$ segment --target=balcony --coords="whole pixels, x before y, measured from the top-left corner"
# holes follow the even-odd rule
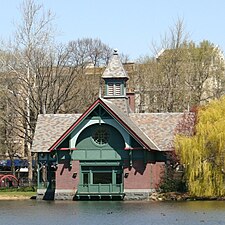
[[[124,196],[123,189],[123,184],[84,184],[78,186],[78,190],[76,194],[76,196],[79,200],[82,197],[87,197],[90,199],[93,197],[97,197],[100,199],[103,197],[107,197],[111,198],[116,196],[121,198],[122,200]]]

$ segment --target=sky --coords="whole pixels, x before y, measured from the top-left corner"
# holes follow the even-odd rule
[[[203,40],[208,40],[221,48],[223,52],[225,49],[225,1],[223,0],[135,0],[41,0],[37,0],[36,2],[43,5],[45,9],[51,10],[56,16],[54,24],[59,32],[57,36],[57,41],[65,43],[80,38],[98,38],[104,43],[110,46],[129,56],[131,61],[143,56],[152,55],[152,43],[155,42],[160,46],[161,40],[161,36],[168,32],[170,27],[173,27],[179,18],[183,20],[185,28],[185,32],[189,33],[190,39],[197,43]],[[22,0],[2,0],[0,7],[0,38],[4,40],[12,36],[15,29],[15,22],[19,22],[21,14],[19,10]]]

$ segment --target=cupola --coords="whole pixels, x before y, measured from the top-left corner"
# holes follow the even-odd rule
[[[129,78],[126,71],[124,69],[120,58],[117,50],[115,49],[111,58],[110,59],[108,64],[102,76],[105,82],[104,98],[121,98],[126,97],[126,83]]]

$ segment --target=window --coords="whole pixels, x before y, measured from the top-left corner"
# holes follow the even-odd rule
[[[120,96],[122,94],[121,89],[121,83],[108,83],[108,88],[107,95],[110,96]]]
[[[120,83],[115,83],[115,95],[117,96],[121,95],[121,92]]]
[[[117,172],[116,175],[116,184],[121,184],[122,182],[122,173],[120,172],[121,173]]]
[[[109,83],[108,86],[108,95],[113,96],[114,94],[114,87],[113,83]]]
[[[112,173],[106,172],[101,172],[99,173],[93,173],[93,184],[111,184],[112,182]]]
[[[81,182],[83,186],[84,187],[91,186],[92,184],[96,185],[101,184],[122,184],[123,182],[123,171],[121,166],[100,166],[92,164],[94,165],[92,166],[81,166],[81,171],[82,173],[81,180],[82,178]]]
[[[109,137],[109,133],[107,129],[103,127],[98,128],[93,134],[92,137],[94,141],[98,144],[103,145],[108,143]]]
[[[86,173],[83,173],[83,184],[86,185],[89,183],[88,179],[88,175],[90,174]]]

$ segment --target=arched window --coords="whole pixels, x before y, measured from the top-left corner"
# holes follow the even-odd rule
[[[92,136],[93,140],[98,144],[103,145],[108,143],[109,137],[109,133],[107,129],[108,128],[102,127],[98,127],[100,128],[97,128],[94,132]]]

